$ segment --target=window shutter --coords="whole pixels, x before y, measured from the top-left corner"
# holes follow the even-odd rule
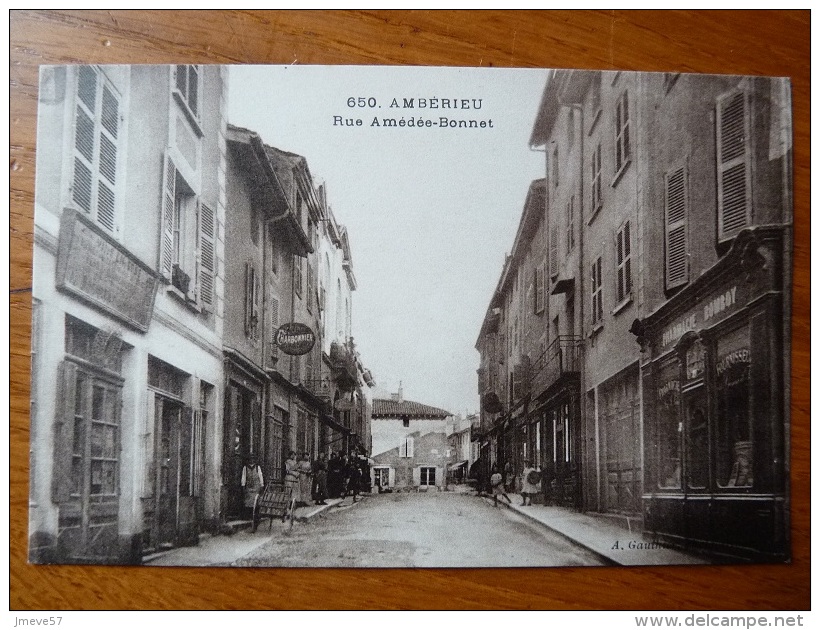
[[[252,291],[253,289],[252,300],[252,319],[251,324],[253,336],[255,339],[257,337],[260,319],[260,307],[261,287],[260,276],[252,266],[251,270],[253,278]]]
[[[203,310],[210,312],[214,306],[214,286],[216,271],[215,244],[216,230],[216,221],[215,212],[207,205],[201,203],[200,208],[199,235],[199,288],[200,300]]]
[[[99,171],[102,176],[98,182],[97,217],[98,222],[109,230],[114,231],[114,208],[115,198],[114,191],[117,173],[117,157],[118,115],[118,99],[107,86],[103,86],[101,109],[101,126],[99,132]]]
[[[558,255],[557,251],[558,247],[558,227],[554,222],[550,229],[549,248],[549,265],[551,278],[556,278],[558,274]]]
[[[250,262],[245,262],[245,306],[244,310],[245,314],[245,332],[246,336],[250,336],[251,330],[252,308],[252,268]]]
[[[747,94],[742,91],[734,91],[719,98],[717,104],[717,137],[718,191],[718,238],[722,241],[732,238],[751,222],[751,190],[749,136],[749,120]]]
[[[683,166],[667,173],[665,186],[666,202],[666,288],[670,289],[688,283],[687,235],[686,228],[688,209],[688,200],[686,176],[686,171]]]
[[[409,436],[406,440],[407,457],[410,458],[414,457],[414,438],[410,437]]]
[[[171,280],[173,261],[174,212],[176,200],[176,168],[167,151],[165,155],[163,177],[161,241],[160,248],[160,272],[167,280]]]
[[[70,500],[72,489],[72,461],[74,442],[77,367],[72,363],[63,361],[59,366],[58,371],[57,411],[54,427],[54,465],[52,481],[52,496],[55,503],[60,503]]]

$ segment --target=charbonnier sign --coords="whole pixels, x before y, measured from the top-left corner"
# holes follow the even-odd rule
[[[274,335],[274,342],[279,349],[286,354],[291,355],[303,355],[308,353],[314,346],[316,339],[316,335],[309,326],[298,322],[293,322],[280,326]]]

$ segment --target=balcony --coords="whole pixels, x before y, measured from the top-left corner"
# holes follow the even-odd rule
[[[331,343],[329,358],[333,371],[333,379],[344,389],[353,389],[358,383],[358,374],[355,350],[352,338],[346,343],[335,341]]]
[[[577,374],[581,367],[581,357],[582,339],[577,336],[564,335],[556,338],[532,364],[531,373],[531,380],[532,390],[536,396],[552,385],[562,377]]]
[[[304,387],[315,396],[327,404],[330,404],[332,394],[330,380],[327,376],[319,378],[308,379],[303,382]]]

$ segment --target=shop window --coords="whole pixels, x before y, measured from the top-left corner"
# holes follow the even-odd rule
[[[738,89],[718,97],[716,131],[718,207],[718,240],[722,242],[734,238],[738,232],[751,223],[751,169],[749,108],[747,94]]]
[[[752,446],[749,376],[750,358],[748,329],[744,328],[718,341],[718,353],[716,365],[717,391],[717,455],[716,468],[718,485],[726,488],[753,487]]]
[[[615,162],[616,182],[629,163],[631,155],[630,134],[630,119],[628,99],[628,91],[625,91],[617,100],[615,112]]]
[[[657,483],[659,488],[668,489],[681,489],[681,439],[683,426],[679,416],[680,402],[680,365],[675,361],[661,368],[657,393],[657,412],[656,420],[657,450],[656,454],[658,471],[657,476]]]
[[[687,219],[689,212],[689,207],[687,173],[683,165],[665,173],[665,204],[666,208],[665,245],[665,252],[666,290],[673,289],[688,283],[689,277],[687,227]]]
[[[705,406],[700,400],[693,400],[687,405],[686,414],[686,438],[687,486],[691,489],[703,489],[707,487],[709,476],[709,453],[707,416]]]
[[[80,66],[78,70],[77,93],[74,116],[73,175],[71,189],[71,199],[78,207],[109,233],[115,232],[118,176],[118,165],[120,108],[120,97],[102,71],[92,66]]]
[[[632,284],[631,267],[631,245],[630,222],[627,220],[617,232],[616,239],[617,286],[616,287],[617,299],[618,305],[631,297]]]
[[[55,438],[54,479],[54,500],[58,503],[74,500],[79,501],[81,505],[116,497],[119,493],[120,413],[122,389],[121,380],[104,374],[93,367],[67,360],[60,365],[61,374],[58,395],[63,412],[58,415]]]

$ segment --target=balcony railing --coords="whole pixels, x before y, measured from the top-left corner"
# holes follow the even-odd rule
[[[531,368],[532,390],[536,394],[550,386],[563,376],[580,372],[582,340],[577,336],[564,335],[556,338],[533,363]]]

